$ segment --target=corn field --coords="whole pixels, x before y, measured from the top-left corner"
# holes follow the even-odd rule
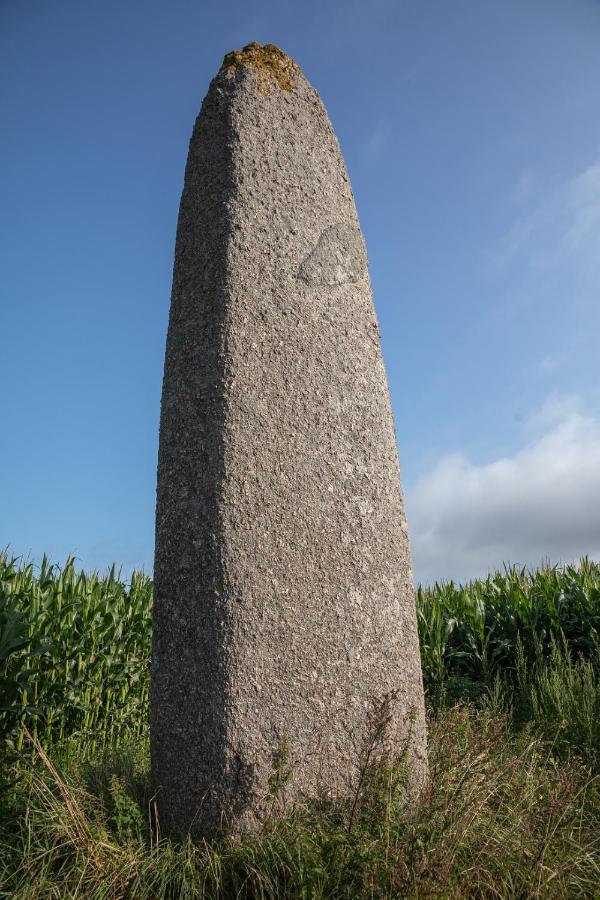
[[[597,660],[600,646],[600,565],[584,557],[578,565],[555,566],[545,565],[534,571],[512,567],[462,586],[449,582],[426,589],[418,588],[416,600],[424,683],[430,697],[445,691],[457,698],[473,698],[480,692],[492,689],[498,678],[514,681],[525,670],[532,671],[550,659],[558,643],[575,660]]]
[[[0,553],[0,751],[22,751],[28,732],[47,747],[75,737],[79,754],[105,746],[117,746],[123,735],[146,733],[149,701],[149,664],[151,629],[152,583],[149,577],[137,572],[126,582],[113,569],[105,576],[77,571],[72,557],[61,567],[44,558],[40,567]],[[600,632],[600,565],[583,558],[578,566],[546,566],[532,572],[513,568],[461,587],[450,582],[417,591],[417,608],[424,681],[430,701],[445,691],[451,699],[475,697],[501,679],[505,682],[523,677],[523,671],[556,653],[557,641],[576,659],[597,661]]]
[[[116,575],[114,565],[106,577],[76,571],[74,558],[69,558],[63,567],[51,564],[45,556],[37,572],[32,563],[25,563],[4,554],[0,556],[0,748],[22,751],[26,730],[46,747],[72,737],[78,737],[78,752],[94,751],[98,742],[116,746],[124,731],[143,733],[146,729],[149,699],[148,667],[150,651],[152,583],[148,577],[135,572],[127,584]]]

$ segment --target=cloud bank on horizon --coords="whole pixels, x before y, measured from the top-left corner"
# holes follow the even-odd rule
[[[586,409],[581,398],[554,395],[526,424],[523,444],[513,455],[478,464],[458,453],[443,457],[406,495],[416,581],[427,585],[438,579],[463,581],[482,576],[506,563],[535,567],[544,561],[571,562],[585,555],[600,559],[600,417]]]

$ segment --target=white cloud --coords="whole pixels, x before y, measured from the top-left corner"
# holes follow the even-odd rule
[[[505,563],[536,565],[547,559],[556,562],[576,559],[586,554],[600,559],[600,418],[585,413],[579,398],[554,396],[529,421],[526,430],[527,442],[514,455],[478,465],[459,453],[442,458],[428,474],[423,476],[406,497],[416,580],[426,584],[438,579],[466,580],[483,575]]]
[[[574,394],[552,393],[537,411],[531,414],[525,423],[525,429],[529,436],[541,435],[548,430],[560,423],[578,416],[583,416],[584,406],[581,396]]]

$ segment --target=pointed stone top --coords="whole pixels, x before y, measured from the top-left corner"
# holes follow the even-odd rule
[[[275,83],[281,90],[289,92],[294,89],[294,79],[301,74],[301,70],[289,56],[272,43],[262,45],[257,42],[250,42],[240,51],[232,51],[225,55],[221,69],[227,72],[234,72],[242,66],[251,66],[256,70],[258,91],[269,94]]]

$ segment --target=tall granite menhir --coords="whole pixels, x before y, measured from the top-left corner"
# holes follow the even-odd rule
[[[390,748],[412,745],[414,782],[423,776],[425,743],[424,706],[410,558],[394,430],[363,241],[346,169],[325,108],[296,65],[274,45],[253,45],[227,55],[205,99],[191,139],[179,216],[161,413],[157,508],[152,686],[152,775],[162,829],[208,836],[253,828],[272,805],[269,781],[285,746],[292,778],[283,791],[289,804],[302,795],[345,796],[355,782],[367,720],[376,702],[393,693]]]

